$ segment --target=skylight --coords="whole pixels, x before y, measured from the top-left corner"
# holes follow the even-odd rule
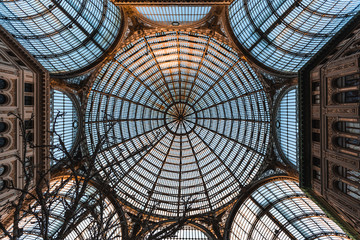
[[[273,1],[253,0],[246,1],[242,0],[234,0],[229,8],[229,18],[231,26],[238,40],[255,58],[266,66],[280,71],[289,72],[296,72],[350,20],[360,9],[360,2],[351,0],[340,0],[336,1],[318,0],[294,1],[296,0],[277,0]]]
[[[295,166],[298,166],[299,150],[298,127],[298,114],[297,87],[289,89],[286,93],[282,98],[278,107],[276,123],[276,132],[280,147],[280,150],[283,156]]]
[[[251,194],[240,206],[234,217],[230,233],[230,239],[234,240],[257,239],[261,240],[276,239],[319,239],[326,236],[326,239],[349,239],[343,231],[331,220],[324,213],[313,201],[306,196],[298,186],[297,181],[274,179],[264,184],[251,193]]]
[[[97,60],[109,48],[116,38],[119,31],[120,21],[120,12],[118,8],[109,1],[87,0],[63,0],[56,4],[52,1],[46,0],[31,0],[27,1],[0,1],[0,24],[16,38],[20,43],[24,47],[49,71],[53,73],[64,73],[78,70],[87,66]]]
[[[70,153],[77,134],[78,126],[78,118],[75,106],[69,96],[62,92],[57,90],[52,90],[51,107],[51,116],[52,120],[51,125],[51,129],[55,129],[52,135],[52,145],[59,147],[54,149],[53,150],[54,158],[59,159],[65,157],[65,154],[62,147],[60,143],[60,139],[62,140],[68,152]]]
[[[220,209],[230,203],[236,197],[243,186],[251,182],[262,165],[267,150],[270,120],[267,98],[259,78],[250,65],[228,46],[206,35],[183,32],[164,32],[139,38],[118,52],[113,60],[107,63],[100,71],[89,95],[85,125],[85,130],[89,148],[91,152],[113,124],[102,152],[98,154],[97,167],[117,191],[119,195],[135,208],[148,212],[152,207],[157,206],[152,214],[173,217],[182,214],[187,204],[192,206],[189,215],[196,215]]]
[[[183,25],[198,21],[203,18],[208,14],[211,9],[211,6],[186,6],[172,5],[174,6],[169,6],[147,7],[135,7],[142,15],[151,20],[165,25],[171,25],[176,26]]]

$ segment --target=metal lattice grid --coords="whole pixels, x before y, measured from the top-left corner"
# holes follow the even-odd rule
[[[119,9],[108,0],[64,0],[60,1],[48,0],[32,0],[28,1],[0,1],[0,24],[15,37],[20,44],[24,47],[49,71],[53,73],[63,73],[71,71],[75,71],[85,67],[99,59],[115,40],[119,31],[120,22],[121,18]]]
[[[257,239],[261,240],[276,239],[333,239],[342,240],[349,239],[340,227],[335,224],[332,220],[328,218],[322,210],[310,199],[306,195],[298,186],[297,182],[290,180],[273,180],[264,184],[252,192],[250,196],[243,202],[236,213],[231,226],[230,239],[235,240]]]
[[[240,193],[241,187],[250,183],[262,165],[269,141],[269,116],[268,101],[259,78],[249,64],[238,56],[230,47],[209,36],[181,31],[179,32],[164,32],[139,38],[124,48],[119,50],[114,59],[106,64],[99,73],[89,94],[85,118],[85,131],[90,152],[94,151],[96,144],[107,130],[110,123],[115,123],[107,137],[109,141],[97,158],[96,166],[115,189],[118,195],[134,208],[148,213],[155,205],[154,215],[173,217],[183,214],[186,203],[191,203],[191,210],[186,214],[193,215],[207,213],[220,209],[230,203]]]
[[[308,0],[304,1],[288,0],[262,1],[264,0],[235,0],[229,7],[229,17],[230,23],[235,35],[241,44],[259,61],[265,65],[276,70],[288,72],[296,72],[313,56],[355,15],[360,11],[360,1],[346,0],[329,1],[325,0]]]
[[[164,240],[208,240],[210,239],[206,233],[190,225],[185,225],[172,236],[169,236],[163,239]],[[148,236],[145,237],[145,240],[149,239],[151,236],[149,233]],[[159,231],[163,230],[164,229],[160,228]],[[153,233],[156,234],[156,232]]]
[[[176,26],[183,25],[198,21],[205,17],[211,10],[211,6],[184,6],[174,5],[172,6],[162,6],[152,7],[148,6],[144,7],[136,7],[139,13],[140,13],[147,18],[153,21],[166,25],[172,25]]]
[[[74,143],[76,139],[78,127],[78,114],[73,102],[68,95],[60,91],[56,90],[51,90],[51,121],[52,139],[51,137],[52,146],[57,146],[56,148],[52,149],[52,153],[55,159],[60,159],[65,157],[65,153],[61,146],[60,141],[60,137],[63,142],[67,151],[70,153],[72,149]]]
[[[278,107],[277,111],[276,124],[276,133],[278,144],[280,148],[279,150],[282,154],[293,166],[298,167],[299,155],[299,141],[298,136],[299,132],[298,127],[298,91],[296,86],[287,90],[284,95],[281,96],[281,100]]]

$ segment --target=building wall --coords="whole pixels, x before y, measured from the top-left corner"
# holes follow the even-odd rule
[[[310,87],[311,107],[311,179],[312,187],[315,192],[323,197],[342,214],[341,215],[359,231],[360,229],[360,140],[360,117],[359,113],[360,101],[359,95],[360,91],[360,55],[358,48],[360,41],[360,35],[355,31],[349,38],[339,44],[337,50],[322,64],[316,67],[311,71],[310,76],[311,83]]]
[[[36,181],[39,170],[42,171],[46,169],[46,149],[33,146],[45,146],[48,139],[48,125],[49,113],[46,109],[47,100],[49,96],[48,78],[46,73],[38,63],[2,29],[0,29],[0,85],[2,85],[0,92],[0,123],[5,128],[0,134],[0,168],[3,167],[3,172],[0,176],[0,186],[3,182],[7,187],[22,188],[24,184],[23,175],[23,168],[24,164],[20,162],[18,156],[23,160],[26,154],[26,161],[31,161],[35,167],[34,172]],[[0,192],[0,204],[10,201],[17,195],[15,191],[5,187]],[[31,140],[32,138],[32,144],[28,143],[24,152],[24,139],[21,135],[20,119],[24,120],[26,127],[26,133]]]

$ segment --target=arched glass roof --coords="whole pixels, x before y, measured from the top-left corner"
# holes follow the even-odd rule
[[[207,234],[206,234],[202,231],[190,225],[186,225],[184,226],[174,234],[171,236],[164,237],[163,240],[208,240],[210,239]],[[156,232],[155,231],[152,235],[148,234],[145,238],[145,240],[152,239],[154,238],[150,238],[157,234],[157,232]],[[160,231],[164,230],[160,228],[159,231]]]
[[[298,114],[297,87],[288,90],[282,97],[277,110],[276,126],[276,130],[277,140],[279,144],[280,150],[284,157],[289,161],[295,166],[298,166],[299,150],[299,145],[298,132],[299,134],[298,125]]]
[[[172,5],[174,6],[169,6],[147,7],[149,6],[143,7],[135,7],[142,15],[151,20],[158,23],[166,25],[171,25],[176,26],[183,25],[198,21],[205,17],[211,10],[211,6],[186,6]]]
[[[120,10],[108,0],[64,0],[60,1],[46,0],[30,0],[28,1],[0,1],[0,24],[16,38],[20,43],[24,47],[48,70],[53,73],[61,73],[79,70],[98,60],[102,55],[111,45],[117,37],[120,27]]]
[[[121,197],[127,201],[131,206],[146,212],[156,206],[152,214],[173,217],[183,213],[186,203],[191,204],[191,210],[186,214],[195,215],[217,210],[234,200],[243,185],[250,183],[262,165],[269,141],[269,112],[267,99],[259,78],[249,64],[228,46],[211,37],[201,34],[178,31],[146,35],[139,38],[119,51],[113,60],[105,64],[99,73],[89,94],[86,112],[85,131],[90,152],[94,151],[95,146],[109,128],[109,124],[115,124],[106,138],[110,141],[98,155],[96,166]]]
[[[319,0],[307,0],[303,1],[291,0],[277,0],[273,1],[257,0],[234,0],[229,7],[229,17],[230,23],[235,35],[241,44],[259,61],[267,66],[276,70],[288,72],[296,72],[350,20],[360,9],[360,2],[351,0],[339,0],[335,1]]]
[[[251,195],[245,200],[237,211],[231,226],[230,239],[232,240],[261,239],[265,240],[272,239],[279,239],[283,240],[288,239],[335,239],[339,240],[344,239],[349,239],[343,231],[331,220],[324,213],[313,201],[306,196],[298,186],[297,182],[290,180],[274,180],[264,184],[251,193]]]
[[[52,141],[52,145],[58,147],[53,149],[53,155],[55,159],[60,159],[66,156],[61,145],[60,138],[64,145],[66,150],[70,153],[76,138],[77,134],[78,124],[78,120],[77,111],[72,100],[70,99],[68,95],[60,91],[56,90],[52,90],[51,99],[51,129],[53,130]]]
[[[85,194],[81,196],[79,206],[74,214],[75,217],[71,218],[72,222],[65,225],[72,228],[65,228],[64,235],[59,236],[61,228],[65,219],[65,215],[69,208],[69,206],[73,206],[73,201],[80,192],[82,185],[77,183],[73,180],[65,181],[60,178],[50,181],[50,193],[55,195],[47,198],[49,209],[49,217],[42,217],[43,213],[38,205],[34,210],[36,216],[28,214],[20,221],[19,228],[23,228],[23,234],[17,239],[43,239],[40,224],[44,224],[41,220],[49,219],[48,239],[63,239],[67,240],[80,239],[99,239],[100,235],[104,239],[112,239],[121,240],[121,218],[117,213],[114,205],[108,199],[101,196],[98,190],[93,185],[86,185]],[[39,204],[35,202],[34,205]],[[9,230],[11,231],[11,226]]]

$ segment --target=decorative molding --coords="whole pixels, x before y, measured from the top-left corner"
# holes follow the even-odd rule
[[[360,164],[360,162],[358,158],[346,155],[342,156],[341,153],[330,151],[325,151],[324,153],[325,157],[327,160],[332,162],[349,169],[355,170],[360,170],[359,162]]]
[[[338,117],[336,116],[353,118],[355,117],[359,117],[359,110],[360,104],[340,104],[338,105],[334,105],[328,106],[324,109],[324,113],[329,116],[333,116]]]

